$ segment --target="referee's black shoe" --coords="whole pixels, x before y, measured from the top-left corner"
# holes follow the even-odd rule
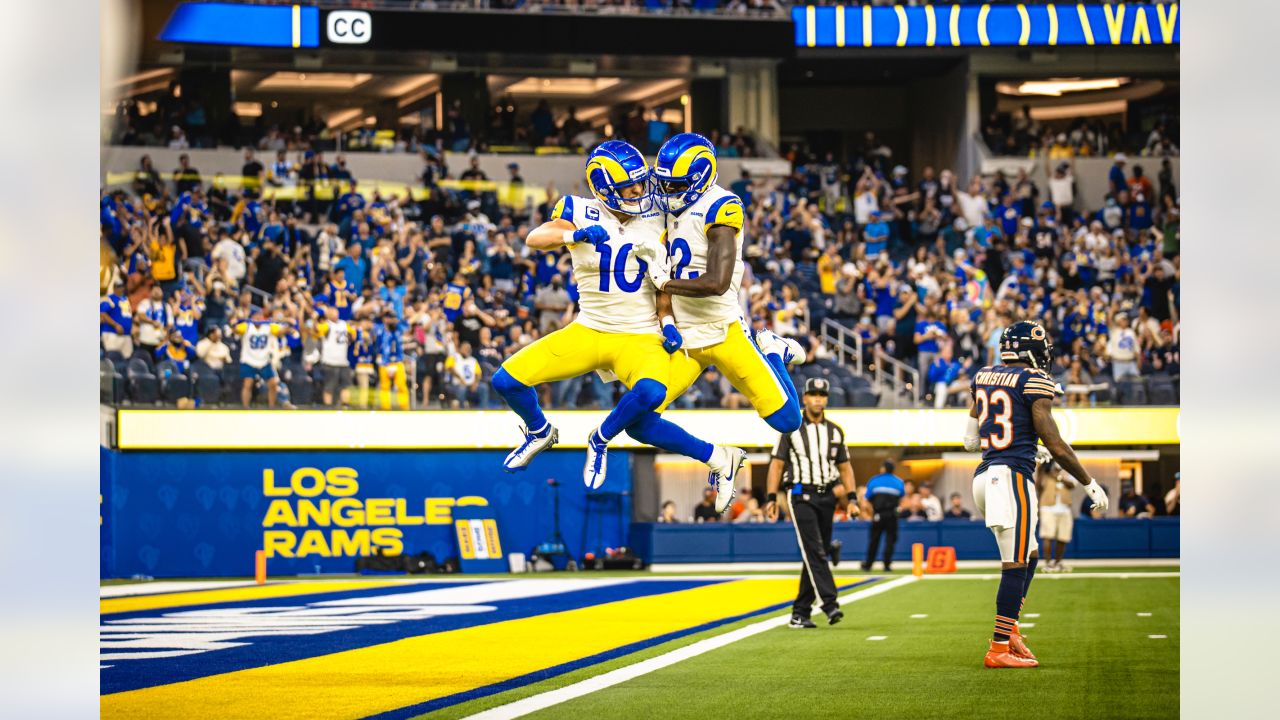
[[[829,553],[831,560],[831,566],[836,567],[839,565],[843,544],[841,540],[833,540],[829,547]]]
[[[841,609],[837,608],[828,614],[827,615],[829,625],[835,625],[843,619],[844,615]]]
[[[797,615],[793,615],[788,626],[793,629],[809,629],[818,627],[808,618]]]

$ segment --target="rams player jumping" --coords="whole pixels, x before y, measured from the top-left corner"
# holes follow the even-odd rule
[[[975,374],[971,387],[973,401],[963,446],[970,452],[982,449],[982,460],[973,479],[974,500],[998,542],[1003,572],[997,594],[995,630],[983,663],[989,668],[1034,668],[1039,664],[1019,633],[1018,619],[1038,562],[1037,523],[1037,496],[1033,478],[1035,462],[1047,454],[1082,485],[1095,506],[1105,510],[1109,502],[1104,489],[1090,477],[1067,442],[1063,441],[1051,412],[1057,386],[1045,369],[1050,365],[1052,345],[1042,325],[1022,320],[1005,329],[1000,339],[1001,364],[983,368]]]
[[[663,404],[668,395],[669,355],[680,347],[681,337],[673,326],[661,330],[657,317],[671,315],[670,298],[657,292],[647,274],[648,268],[637,248],[658,246],[664,226],[662,214],[653,208],[649,165],[637,149],[624,141],[606,141],[589,154],[586,166],[586,180],[593,198],[565,196],[556,205],[549,220],[528,234],[526,245],[539,251],[568,246],[580,295],[578,317],[567,326],[542,338],[507,359],[491,383],[523,421],[524,442],[506,457],[503,469],[514,472],[525,468],[534,457],[558,442],[558,432],[543,415],[533,385],[575,377],[593,371],[610,371],[629,389],[588,440],[583,479],[588,488],[599,488],[605,480],[607,444],[616,435]],[[709,459],[713,483],[732,485],[741,450],[714,447]]]
[[[741,198],[717,185],[717,165],[714,147],[703,135],[681,132],[662,144],[654,164],[655,196],[659,207],[666,213],[665,258],[662,247],[644,247],[650,275],[656,288],[670,295],[675,316],[663,315],[663,328],[675,327],[683,339],[684,353],[673,354],[666,396],[660,405],[627,427],[627,433],[636,440],[705,462],[714,455],[715,447],[694,437],[657,414],[692,385],[707,366],[714,365],[750,402],[773,429],[786,435],[800,428],[802,416],[798,396],[785,365],[804,361],[804,352],[798,343],[764,329],[753,340],[744,321],[738,295],[744,269],[742,257],[744,211]],[[731,503],[736,489],[717,485],[716,509],[721,512]]]

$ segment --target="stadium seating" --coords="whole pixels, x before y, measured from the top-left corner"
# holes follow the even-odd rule
[[[160,399],[160,388],[159,381],[146,361],[142,359],[141,354],[136,354],[128,362],[126,375],[128,380],[128,393],[130,398],[134,403],[147,404],[154,404]]]
[[[191,377],[195,387],[195,394],[196,398],[202,406],[211,407],[221,402],[223,395],[222,379],[215,370],[202,361],[198,361],[192,364]]]

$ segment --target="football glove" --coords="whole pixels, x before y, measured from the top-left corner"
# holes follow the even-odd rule
[[[608,231],[603,227],[598,225],[594,225],[584,228],[578,229],[572,232],[571,238],[574,243],[585,243],[595,246],[599,245],[607,241],[609,237]]]
[[[1100,511],[1105,512],[1109,506],[1109,501],[1106,493],[1102,486],[1096,482],[1096,480],[1091,479],[1089,484],[1084,486],[1085,491],[1095,507]]]
[[[1053,461],[1052,455],[1046,446],[1038,444],[1036,447],[1036,455],[1035,460],[1036,464],[1047,464]]]
[[[666,258],[660,256],[656,261],[648,263],[648,273],[651,280],[657,290],[662,291],[671,279],[670,273],[666,263]]]
[[[664,339],[662,345],[664,349],[670,354],[674,353],[682,347],[683,339],[675,324],[674,320],[671,316],[667,316],[662,319],[662,332]]]

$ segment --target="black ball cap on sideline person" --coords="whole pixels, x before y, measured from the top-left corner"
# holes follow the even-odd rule
[[[815,378],[806,379],[804,394],[807,395],[812,394],[829,395],[829,381],[823,378]]]

